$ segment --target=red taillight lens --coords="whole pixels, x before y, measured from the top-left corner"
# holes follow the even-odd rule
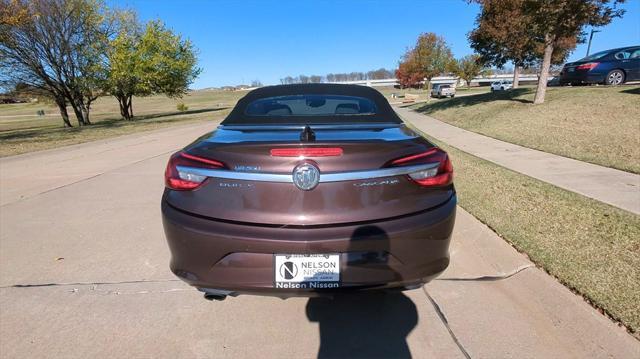
[[[422,186],[443,186],[450,185],[453,181],[453,166],[446,152],[438,148],[432,148],[430,150],[420,153],[400,158],[395,160],[390,163],[391,166],[405,166],[432,163],[438,163],[438,166],[430,169],[416,172],[409,174],[408,177],[413,181]]]
[[[337,156],[341,156],[343,152],[342,148],[336,147],[311,147],[307,148],[283,148],[271,149],[270,152],[271,156],[282,157],[318,157]]]
[[[593,69],[599,65],[599,63],[597,62],[590,62],[592,63],[588,63],[580,65],[575,68],[578,70],[585,70],[589,71]]]
[[[196,156],[181,151],[172,155],[167,165],[165,172],[165,183],[166,187],[175,190],[192,190],[197,188],[204,183],[207,177],[204,176],[178,170],[178,166],[201,168],[207,168],[214,169],[223,168],[224,164],[218,161],[202,157]]]

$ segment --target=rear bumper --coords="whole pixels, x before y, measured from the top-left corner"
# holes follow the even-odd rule
[[[454,194],[450,200],[436,208],[413,215],[391,220],[351,225],[288,228],[231,223],[194,216],[173,208],[163,200],[162,205],[163,223],[168,244],[172,255],[170,267],[174,274],[189,284],[206,291],[233,295],[245,293],[286,297],[300,295],[307,296],[338,291],[415,287],[427,282],[445,270],[449,262],[448,250],[455,219],[456,199]],[[339,289],[274,289],[273,253],[290,254],[340,253],[341,283]]]
[[[599,83],[603,83],[605,79],[606,73],[590,72],[587,73],[583,72],[578,72],[568,73],[568,72],[562,74],[559,80],[561,84],[578,83],[590,84]]]

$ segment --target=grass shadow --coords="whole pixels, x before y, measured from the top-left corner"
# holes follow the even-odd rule
[[[184,115],[197,114],[209,112],[215,112],[223,110],[228,109],[228,107],[219,107],[215,108],[207,108],[194,110],[178,111],[166,112],[154,114],[144,115],[138,116],[134,116],[134,121],[143,120],[153,119],[157,118],[173,116],[179,116]]]
[[[473,106],[482,103],[486,103],[492,101],[510,101],[524,103],[533,103],[529,99],[519,98],[523,95],[528,94],[533,92],[533,90],[528,88],[521,88],[505,91],[501,91],[477,94],[451,98],[451,99],[428,103],[414,109],[418,112],[427,114],[452,108],[459,107]]]
[[[620,91],[622,93],[633,94],[640,95],[640,87],[634,87],[636,88],[631,88]]]

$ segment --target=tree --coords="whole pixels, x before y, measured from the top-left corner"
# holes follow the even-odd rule
[[[625,0],[525,0],[523,7],[529,19],[528,23],[534,31],[533,40],[537,47],[543,54],[541,64],[539,79],[533,104],[539,104],[544,102],[549,71],[552,63],[554,53],[559,48],[566,48],[567,44],[583,43],[585,39],[584,27],[589,26],[603,26],[608,24],[615,18],[623,16],[624,10],[616,7]]]
[[[309,79],[310,82],[313,83],[321,83],[322,81],[322,76],[316,75],[311,75]]]
[[[450,70],[454,61],[451,51],[444,38],[433,33],[424,33],[419,36],[415,47],[413,51],[414,60],[425,78],[426,79],[425,88],[430,90],[430,84],[432,78],[443,74]]]
[[[523,10],[524,0],[475,0],[483,6],[476,19],[476,28],[468,34],[472,48],[479,54],[483,61],[501,68],[510,61],[514,64],[513,73],[513,88],[519,88],[519,71],[521,67],[526,66],[536,59],[535,46],[531,40],[531,29],[526,25],[526,15]]]
[[[624,10],[616,8],[617,4],[623,3],[625,0],[473,0],[481,5],[482,9],[476,20],[476,28],[469,35],[472,47],[489,63],[501,67],[508,61],[514,62],[514,85],[516,85],[519,67],[539,66],[539,80],[534,103],[543,103],[551,64],[561,64],[577,44],[585,41],[584,27],[588,25],[595,26],[602,26],[611,22],[613,18],[620,17],[624,14]]]
[[[90,124],[89,116],[90,104],[100,93],[96,91],[105,56],[105,51],[112,27],[110,12],[100,0],[1,0],[0,49],[0,80],[6,87],[11,84],[23,83],[35,88],[46,91],[58,106],[65,126],[71,127],[66,107],[70,104],[80,125]]]
[[[407,51],[400,62],[397,70],[396,71],[396,77],[401,87],[402,88],[417,87],[423,79],[424,77],[422,70],[419,67],[415,59],[413,50],[407,50]]]
[[[455,65],[452,72],[457,76],[465,80],[468,88],[470,87],[470,84],[473,79],[483,73],[485,67],[480,55],[472,54],[473,55],[468,55],[456,61]]]
[[[394,72],[386,69],[384,68],[380,68],[380,69],[369,71],[366,73],[366,77],[369,81],[370,80],[389,79],[394,77],[393,76]]]
[[[429,89],[432,78],[443,74],[453,69],[455,61],[448,46],[443,38],[433,33],[423,33],[418,38],[415,47],[408,49],[400,61],[396,75],[402,87],[413,86],[423,79],[425,79],[425,88]]]
[[[104,89],[116,98],[120,106],[120,111],[123,118],[129,120],[133,119],[133,107],[132,102],[133,96],[148,96],[154,94],[163,94],[172,98],[180,97],[188,91],[188,87],[202,70],[196,66],[197,61],[194,48],[191,42],[183,39],[165,27],[161,21],[152,21],[146,24],[143,32],[134,20],[124,21],[116,38],[112,41],[109,53],[109,65],[107,77],[104,83]]]

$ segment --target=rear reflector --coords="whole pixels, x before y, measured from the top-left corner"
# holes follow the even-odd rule
[[[270,152],[271,156],[280,157],[317,157],[340,156],[343,154],[343,149],[338,147],[312,147],[310,148],[285,148],[271,149]]]
[[[453,166],[446,152],[438,148],[433,148],[424,152],[397,159],[390,163],[391,166],[403,166],[414,165],[422,163],[438,163],[438,166],[433,168],[408,174],[409,179],[422,186],[429,187],[443,186],[450,185],[453,181]]]
[[[580,65],[575,68],[578,70],[587,70],[589,71],[598,66],[600,64],[597,62],[590,62],[592,63],[588,63]]]
[[[166,187],[175,190],[192,190],[197,188],[204,183],[207,177],[191,173],[177,170],[177,166],[215,169],[224,167],[224,164],[218,161],[193,155],[180,151],[171,156],[167,165],[165,173],[165,183]]]

